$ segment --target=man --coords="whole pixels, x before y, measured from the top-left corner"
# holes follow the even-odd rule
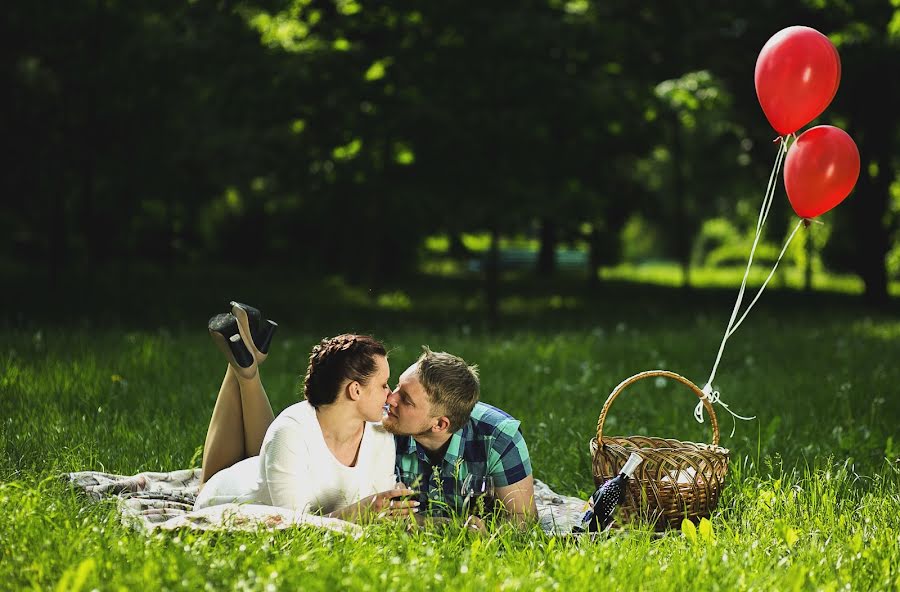
[[[528,449],[519,429],[520,422],[497,408],[478,402],[480,387],[477,369],[458,357],[444,352],[433,352],[425,345],[423,353],[400,377],[398,387],[387,397],[388,411],[382,423],[384,428],[395,435],[398,475],[407,485],[422,492],[428,499],[428,512],[431,516],[464,511],[471,500],[463,489],[463,483],[475,483],[469,490],[477,492],[484,476],[493,482],[494,498],[502,503],[505,512],[511,520],[520,523],[536,518],[533,477]]]

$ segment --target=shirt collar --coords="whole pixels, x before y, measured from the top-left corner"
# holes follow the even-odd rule
[[[469,420],[463,426],[452,435],[449,444],[447,451],[444,457],[444,462],[455,465],[459,460],[463,458],[465,444],[470,438],[471,429]]]
[[[396,440],[396,444],[398,452],[402,453],[411,454],[415,453],[417,449],[417,443],[411,435],[405,436],[397,436]]]

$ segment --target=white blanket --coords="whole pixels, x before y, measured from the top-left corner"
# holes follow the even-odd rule
[[[145,472],[130,477],[93,471],[70,473],[63,476],[74,486],[96,500],[115,496],[123,522],[146,532],[181,529],[202,530],[239,530],[282,529],[305,525],[318,527],[357,537],[363,533],[361,526],[341,520],[296,512],[287,509],[253,504],[226,504],[198,510],[193,509],[200,482],[200,469],[186,469],[163,473]],[[535,479],[535,498],[542,529],[549,534],[566,535],[578,524],[586,508],[586,500],[557,494],[541,481]]]

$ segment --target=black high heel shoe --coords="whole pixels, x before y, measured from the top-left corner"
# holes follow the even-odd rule
[[[230,312],[213,316],[208,323],[208,328],[211,334],[215,333],[222,337],[238,365],[243,368],[251,366],[253,362],[253,356],[244,344],[238,328],[237,318]],[[260,353],[267,354],[278,323],[268,319],[263,319],[259,310],[251,306],[242,303],[234,302],[233,304],[241,308],[247,313],[251,336],[254,344]]]

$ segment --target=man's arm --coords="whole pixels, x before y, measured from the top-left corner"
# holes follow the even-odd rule
[[[528,475],[523,479],[510,485],[495,487],[495,498],[503,503],[504,510],[510,521],[520,525],[528,523],[537,519],[537,512],[534,493],[534,482],[533,475]]]
[[[503,504],[505,516],[516,525],[524,525],[537,519],[537,511],[534,496],[534,481],[528,448],[519,428],[520,423],[516,420],[510,419],[497,426],[488,457],[489,474],[494,477],[494,497]]]

